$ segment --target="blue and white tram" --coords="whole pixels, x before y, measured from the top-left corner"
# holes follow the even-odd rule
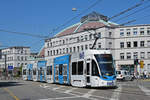
[[[38,60],[37,65],[38,74],[37,77],[38,75],[37,80],[42,82],[46,82],[46,65],[47,61],[43,60],[44,61],[39,61]]]
[[[32,76],[33,74],[33,64],[27,64],[27,80],[33,80]]]

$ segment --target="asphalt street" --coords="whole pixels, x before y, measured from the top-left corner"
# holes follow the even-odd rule
[[[15,80],[0,80],[0,100],[150,100],[150,80],[138,80],[123,82],[118,82],[118,88],[80,88],[69,86],[64,85],[52,84],[36,82],[29,81]]]

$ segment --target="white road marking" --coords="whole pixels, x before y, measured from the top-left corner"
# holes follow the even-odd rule
[[[117,89],[115,89],[110,100],[119,100],[120,96],[120,92],[122,91],[122,85],[119,85]]]
[[[82,96],[82,97],[87,98],[89,98],[92,94],[92,93],[96,91],[97,90],[90,90],[89,92],[83,95]]]
[[[150,96],[150,90],[146,88],[143,86],[139,85],[139,88],[148,96]]]
[[[65,99],[63,100],[67,99],[71,98],[69,99],[73,98],[77,98],[77,96],[73,96],[69,97],[62,97],[54,98],[42,99],[38,99],[41,100],[54,100]],[[79,97],[80,97],[80,96],[79,95]]]

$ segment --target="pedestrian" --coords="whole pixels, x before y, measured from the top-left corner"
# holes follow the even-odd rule
[[[147,73],[147,71],[145,69],[143,73],[144,73],[144,79],[146,79]]]

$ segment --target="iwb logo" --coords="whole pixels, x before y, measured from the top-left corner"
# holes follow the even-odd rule
[[[84,59],[84,52],[83,52],[79,54],[79,58],[82,59]]]

